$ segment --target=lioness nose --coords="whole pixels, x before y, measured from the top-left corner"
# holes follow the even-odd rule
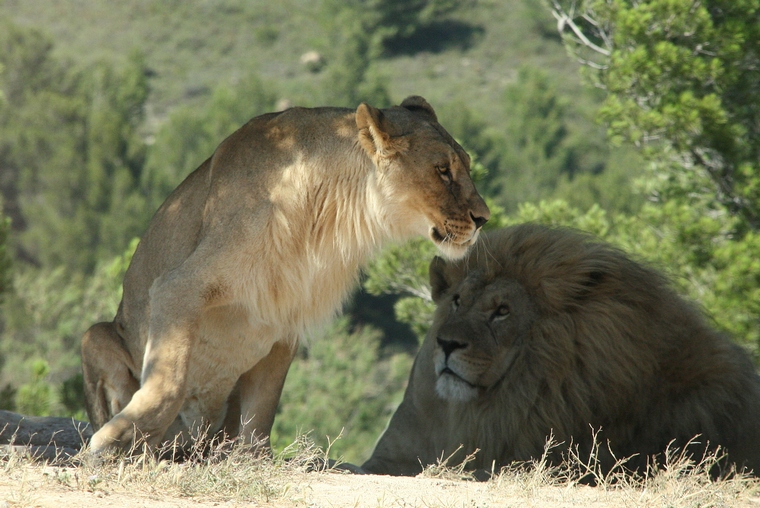
[[[470,214],[471,218],[475,224],[477,229],[481,228],[488,220],[488,218],[479,216],[475,216],[471,211]]]
[[[438,344],[442,349],[446,357],[448,358],[452,352],[458,349],[463,349],[467,347],[466,344],[455,341],[447,340],[437,337],[436,339]]]

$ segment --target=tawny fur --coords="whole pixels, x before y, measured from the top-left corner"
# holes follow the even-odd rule
[[[732,463],[758,471],[760,467],[760,379],[746,352],[710,326],[697,307],[677,295],[663,275],[636,262],[617,249],[576,232],[533,225],[524,225],[485,234],[464,261],[446,262],[437,258],[430,267],[432,289],[437,308],[433,325],[417,357],[403,401],[363,469],[377,474],[412,475],[452,454],[451,465],[479,449],[469,468],[495,471],[513,461],[540,458],[549,435],[562,444],[550,458],[557,461],[570,443],[577,446],[582,458],[588,456],[592,446],[592,431],[597,431],[601,468],[608,471],[617,458],[631,457],[625,467],[640,470],[670,445],[675,449],[700,435],[687,449],[699,459],[707,444],[723,447]]]
[[[362,104],[356,111],[338,108],[294,109],[255,118],[223,142],[208,161],[187,177],[158,210],[137,249],[125,277],[123,301],[113,322],[94,325],[83,337],[82,352],[88,413],[96,431],[90,447],[97,452],[131,445],[140,434],[152,445],[209,427],[212,433],[223,428],[232,436],[242,433],[249,442],[268,437],[284,380],[298,342],[308,330],[335,315],[355,282],[360,268],[385,243],[427,234],[450,257],[461,257],[474,242],[489,212],[469,177],[469,157],[438,123],[433,109],[421,97],[410,97],[397,107],[381,110]]]

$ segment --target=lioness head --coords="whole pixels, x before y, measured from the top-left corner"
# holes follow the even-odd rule
[[[422,97],[412,96],[404,100],[400,106],[382,111],[366,104],[361,104],[355,113],[360,143],[380,172],[380,184],[386,198],[393,206],[388,208],[392,215],[388,220],[408,227],[410,234],[426,234],[438,247],[445,256],[452,259],[461,258],[475,242],[481,227],[490,217],[489,209],[475,188],[470,177],[470,158],[462,148],[441,126],[433,109]]]

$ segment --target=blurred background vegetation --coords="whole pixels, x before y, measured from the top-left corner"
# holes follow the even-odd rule
[[[120,298],[120,283],[140,235],[164,197],[230,133],[252,116],[291,105],[389,106],[412,94],[424,95],[436,109],[442,123],[475,157],[478,185],[495,213],[488,228],[530,220],[574,227],[594,233],[668,272],[682,292],[700,303],[716,324],[760,359],[760,0],[546,0],[244,0],[126,0],[114,3],[103,0],[0,0],[0,407],[31,414],[83,415],[78,347],[81,335],[93,322],[112,319]],[[291,369],[273,434],[274,447],[283,447],[304,431],[325,448],[333,439],[332,454],[358,463],[365,459],[401,397],[414,353],[429,324],[431,308],[426,272],[435,248],[424,240],[390,249],[367,269],[363,284],[341,319],[312,338]]]

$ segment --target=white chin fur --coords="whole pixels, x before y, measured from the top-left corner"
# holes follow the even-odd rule
[[[480,230],[478,230],[472,235],[471,239],[464,244],[455,244],[451,242],[439,242],[434,240],[438,249],[443,255],[446,258],[450,260],[457,260],[462,258],[466,255],[470,248],[476,241],[479,235]],[[431,238],[433,238],[433,234],[431,233]]]
[[[466,402],[475,399],[478,393],[477,389],[469,385],[453,376],[445,374],[437,378],[436,387],[436,392],[442,399],[460,402]]]

